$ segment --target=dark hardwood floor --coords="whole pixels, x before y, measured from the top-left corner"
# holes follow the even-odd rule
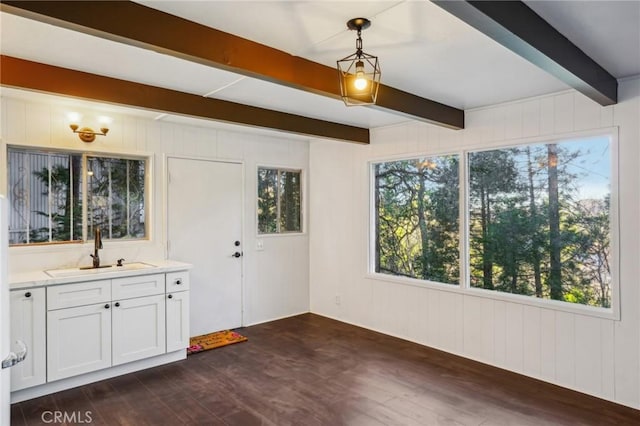
[[[43,421],[43,412],[89,413],[93,425],[310,425],[533,425],[640,425],[640,411],[631,409],[408,342],[311,314],[307,314],[237,330],[249,338],[249,341],[189,356],[187,360],[115,378],[12,405],[12,425],[57,424]]]

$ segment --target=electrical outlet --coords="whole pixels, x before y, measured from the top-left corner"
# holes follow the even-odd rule
[[[341,297],[340,295],[336,295],[335,298],[335,304],[337,305],[341,305]]]
[[[264,246],[263,241],[262,239],[258,239],[257,241],[256,239],[256,250],[258,251],[262,251],[264,250]]]

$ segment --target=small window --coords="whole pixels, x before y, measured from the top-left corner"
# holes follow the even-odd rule
[[[257,175],[258,185],[258,204],[257,208],[258,224],[258,234],[266,234],[302,232],[301,199],[301,171],[259,167]]]
[[[99,226],[105,239],[142,238],[146,237],[145,203],[146,159],[136,158],[125,159],[91,156],[74,153],[15,148],[8,148],[8,195],[10,207],[9,230],[9,245],[74,242],[91,239],[95,228]]]

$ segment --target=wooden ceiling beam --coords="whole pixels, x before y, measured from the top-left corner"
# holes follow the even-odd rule
[[[617,80],[613,76],[521,1],[463,1],[433,0],[434,3],[512,51],[536,65],[603,106],[611,105],[617,103]]]
[[[368,129],[240,104],[113,78],[34,62],[8,56],[0,55],[0,83],[4,86],[43,92],[152,110],[181,115],[278,130],[286,132],[364,144],[369,144],[369,133]]]
[[[129,1],[20,1],[2,0],[1,10],[10,13],[107,39],[159,52],[164,54],[310,92],[335,99],[340,99],[340,89],[336,69],[227,33]],[[381,85],[376,104],[368,107],[401,114],[411,118],[454,129],[464,128],[464,111],[387,86]]]

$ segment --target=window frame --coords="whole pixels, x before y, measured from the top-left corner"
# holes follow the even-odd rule
[[[288,236],[296,236],[306,234],[305,194],[306,188],[306,172],[302,167],[298,168],[294,166],[277,166],[273,165],[257,164],[254,173],[255,181],[255,229],[257,238],[267,237]],[[278,177],[280,172],[296,172],[300,174],[300,231],[282,231],[263,233],[260,232],[259,223],[259,206],[258,187],[259,189],[258,174],[261,169],[277,170]],[[280,198],[277,193],[276,197],[277,203],[277,208],[276,229],[280,228]]]
[[[369,228],[367,246],[367,266],[365,277],[378,281],[390,282],[470,296],[486,298],[493,300],[537,307],[619,321],[620,317],[620,261],[619,178],[619,131],[617,127],[610,127],[596,130],[503,141],[497,143],[468,145],[455,150],[435,150],[431,152],[419,152],[381,157],[369,160],[367,166]],[[604,137],[609,139],[611,172],[610,179],[610,209],[609,214],[610,236],[610,246],[613,259],[611,263],[611,308],[605,308],[549,299],[541,299],[527,295],[515,294],[480,288],[470,286],[469,229],[470,214],[469,209],[469,153],[521,147],[528,145],[561,143],[592,137]],[[375,271],[375,164],[426,157],[450,155],[459,155],[459,181],[460,261],[460,283],[457,285],[379,273]]]
[[[415,284],[428,283],[437,287],[444,286],[450,288],[457,289],[462,286],[465,278],[465,271],[463,268],[463,237],[459,231],[458,244],[458,255],[459,272],[458,283],[444,283],[436,281],[391,274],[376,272],[375,241],[376,210],[375,199],[375,165],[383,163],[394,162],[424,158],[454,156],[458,157],[458,175],[459,179],[458,190],[458,227],[460,231],[464,223],[463,218],[462,201],[463,191],[461,183],[463,170],[461,151],[446,151],[427,154],[423,153],[407,156],[396,156],[380,160],[370,161],[369,165],[370,205],[369,209],[370,213],[369,252],[369,260],[368,271],[376,276],[388,277],[394,280],[400,280]]]
[[[87,151],[70,149],[45,147],[37,145],[27,145],[5,144],[2,150],[3,163],[6,167],[7,173],[3,175],[5,194],[9,185],[8,153],[10,149],[20,150],[28,153],[39,152],[52,154],[77,155],[81,156],[81,165],[82,173],[86,175],[88,157],[130,160],[139,160],[145,162],[144,193],[145,215],[145,236],[138,238],[120,238],[114,239],[102,238],[110,243],[141,242],[150,241],[152,230],[151,222],[152,214],[151,210],[153,189],[152,184],[153,165],[154,155],[150,153],[143,153]],[[21,250],[27,248],[34,249],[61,248],[89,243],[92,239],[88,234],[88,183],[86,178],[81,181],[82,195],[82,235],[80,240],[36,242],[38,243],[9,244],[11,250],[16,249]]]

